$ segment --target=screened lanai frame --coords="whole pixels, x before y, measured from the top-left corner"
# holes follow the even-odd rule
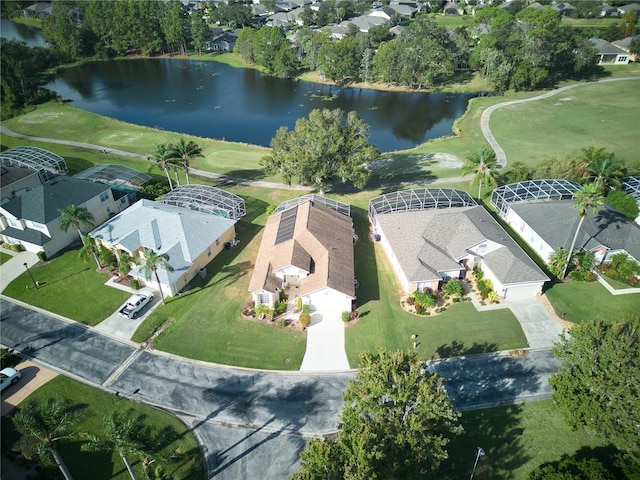
[[[623,177],[619,179],[623,191],[628,194],[635,198],[636,200],[640,200],[640,177],[636,176],[631,176],[627,177]]]
[[[278,212],[283,211],[295,206],[311,201],[314,203],[320,204],[327,208],[332,209],[350,218],[350,205],[325,197],[325,196],[312,193],[291,199],[283,202],[274,210],[274,214]]]
[[[493,190],[491,199],[491,203],[499,212],[502,217],[506,215],[510,204],[521,201],[542,199],[547,200],[561,200],[573,198],[573,194],[580,189],[580,185],[576,182],[562,179],[541,179],[537,180],[530,180],[501,186]]]
[[[75,175],[73,177],[110,185],[116,187],[126,187],[133,190],[137,190],[152,179],[150,175],[138,171],[132,168],[121,165],[107,164],[97,164]]]
[[[37,172],[42,183],[52,179],[59,175],[68,175],[68,169],[65,160],[60,156],[52,152],[37,147],[29,146],[20,146],[0,153],[0,164],[15,167],[31,169]]]
[[[160,202],[165,204],[177,206],[201,212],[214,214],[226,218],[238,220],[246,214],[245,203],[243,199],[239,196],[215,187],[203,185],[183,185],[177,187],[163,196]]]
[[[402,190],[381,195],[370,200],[369,205],[369,216],[374,223],[377,215],[397,212],[438,208],[477,206],[476,201],[466,192],[459,190],[448,188],[426,188],[418,189]]]

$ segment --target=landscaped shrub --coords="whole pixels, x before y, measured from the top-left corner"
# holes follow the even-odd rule
[[[487,279],[482,279],[477,282],[477,286],[480,293],[480,297],[485,300],[493,290],[493,286],[491,280]]]
[[[286,312],[287,306],[287,302],[285,301],[281,301],[277,303],[275,309],[275,313],[276,315],[280,315]]]
[[[342,321],[344,322],[348,322],[350,319],[350,312],[346,311],[343,311],[341,315]]]
[[[624,253],[620,252],[611,257],[611,261],[602,266],[603,272],[611,278],[619,280],[633,286],[638,285],[638,280],[637,275],[640,275],[640,265],[634,260]]]
[[[113,251],[105,247],[101,247],[99,251],[99,255],[98,256],[101,262],[110,266],[114,268],[118,266],[118,259]]]
[[[302,308],[302,312],[305,313],[310,314],[310,306],[308,304],[304,304]]]
[[[637,218],[639,214],[639,208],[636,199],[632,196],[620,190],[610,190],[606,197],[606,201],[619,212],[624,215],[633,220]]]
[[[472,273],[472,277],[478,282],[484,278],[484,273],[482,270],[478,269]]]
[[[298,297],[296,300],[295,309],[294,308],[294,313],[299,313],[302,309],[302,298]]]
[[[17,252],[20,252],[24,250],[24,248],[21,244],[17,244],[3,243],[2,246],[6,249]]]
[[[300,323],[303,328],[307,328],[310,324],[311,320],[311,317],[309,313],[302,313],[299,318],[299,321]]]
[[[409,296],[408,298],[407,296],[406,302],[408,305],[413,306],[415,304],[415,300],[413,296]]]
[[[428,292],[422,292],[415,290],[412,295],[415,301],[416,308],[416,312],[419,305],[424,309],[433,308],[436,304],[436,298],[432,293]]]
[[[253,315],[254,313],[254,307],[255,303],[252,299],[245,302],[242,313],[243,313],[243,315],[248,317]]]
[[[133,278],[133,279],[130,280],[130,287],[135,290],[137,290],[140,288],[140,284],[138,279]]]
[[[288,324],[288,319],[287,319],[284,317],[280,317],[276,322],[276,324],[280,327],[286,327]]]
[[[572,280],[579,281],[593,281],[597,278],[591,271],[595,262],[595,255],[591,252],[581,251],[572,256],[570,267],[569,276]]]
[[[442,291],[445,295],[449,295],[455,297],[459,297],[463,295],[463,289],[462,282],[457,279],[450,279],[442,286]]]
[[[498,292],[492,291],[487,295],[487,298],[488,302],[493,304],[495,303],[499,303],[499,297],[497,293]]]
[[[271,307],[265,304],[259,304],[255,306],[255,312],[257,316],[261,319],[266,318],[270,320],[274,319],[272,318],[275,312],[274,308]]]
[[[36,253],[40,261],[46,261],[47,257],[46,258],[46,253],[44,251],[40,251]]]

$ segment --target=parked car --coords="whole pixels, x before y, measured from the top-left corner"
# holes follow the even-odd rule
[[[1,380],[0,387],[0,391],[4,391],[9,385],[17,383],[21,377],[20,371],[10,367],[8,367],[1,370],[0,373]]]
[[[119,311],[119,314],[124,317],[131,318],[136,318],[140,312],[146,305],[151,303],[154,297],[152,293],[148,292],[141,292],[131,296],[124,305]]]

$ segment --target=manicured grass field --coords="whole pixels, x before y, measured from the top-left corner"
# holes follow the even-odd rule
[[[637,137],[638,129],[638,107],[640,100],[640,80],[632,80],[590,85],[569,90],[549,98],[499,109],[492,114],[490,126],[497,140],[506,152],[509,163],[520,161],[531,166],[541,160],[552,157],[574,156],[580,154],[580,149],[589,146],[603,147],[608,151],[613,151],[619,159],[628,162],[637,160],[637,144],[633,139]],[[612,139],[611,132],[616,132],[616,139]]]
[[[543,463],[558,460],[564,454],[572,455],[579,450],[597,449],[603,445],[600,439],[589,434],[583,430],[573,431],[565,425],[560,412],[555,408],[550,400],[541,401],[467,412],[463,412],[462,423],[466,432],[452,442],[449,449],[449,458],[434,477],[443,480],[469,479],[473,466],[478,446],[484,449],[486,455],[479,458],[478,466],[474,476],[474,480],[524,480],[528,478],[529,473]]]
[[[578,324],[597,319],[608,321],[616,320],[622,315],[640,312],[640,294],[612,295],[601,285],[597,282],[573,282],[557,283],[549,287],[545,292],[558,314],[567,320]]]
[[[90,435],[103,436],[103,417],[116,409],[120,413],[131,412],[134,417],[143,416],[147,424],[151,425],[156,436],[164,428],[171,433],[172,440],[155,453],[153,458],[170,474],[172,479],[197,480],[204,479],[204,462],[199,448],[195,439],[185,426],[172,416],[150,407],[115,396],[60,375],[45,384],[30,394],[26,401],[53,398],[67,398],[74,404],[79,405],[82,413],[82,420],[77,429],[86,438]],[[77,440],[61,443],[60,452],[73,477],[78,479],[109,480],[126,480],[131,479],[118,453],[114,451],[91,453],[81,451],[80,448],[84,441],[82,437]],[[2,417],[3,444],[13,445],[19,436],[8,417]],[[145,478],[140,458],[136,455],[128,456],[138,478]]]
[[[130,295],[126,292],[108,287],[103,284],[109,279],[108,275],[96,272],[94,263],[86,264],[80,260],[77,249],[67,251],[47,262],[38,264],[30,269],[35,280],[41,283],[40,288],[35,289],[30,277],[26,271],[17,278],[4,290],[3,294],[22,301],[91,326],[95,325],[113,313]]]
[[[0,265],[4,264],[6,262],[12,258],[12,255],[4,252],[0,252]]]

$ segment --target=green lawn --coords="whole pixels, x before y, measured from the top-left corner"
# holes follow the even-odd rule
[[[63,376],[57,376],[29,395],[26,401],[53,398],[65,398],[80,406],[83,419],[77,430],[86,435],[102,436],[104,416],[110,412],[116,410],[123,413],[130,410],[135,417],[144,416],[146,422],[152,426],[156,435],[163,429],[171,433],[172,440],[153,456],[157,461],[173,479],[196,480],[204,479],[204,461],[195,439],[185,426],[172,416],[148,406],[121,398]],[[130,477],[118,453],[112,451],[97,453],[82,452],[80,448],[84,441],[79,439],[61,444],[60,452],[73,477],[77,479],[110,480],[129,480]],[[15,430],[9,417],[2,417],[3,442],[13,446],[19,435]],[[145,478],[141,462],[137,455],[131,455],[129,459],[133,465],[137,478]]]
[[[628,162],[637,160],[637,143],[633,140],[637,135],[638,106],[640,101],[640,80],[631,80],[585,86],[570,90],[546,99],[499,109],[492,114],[490,126],[497,140],[504,149],[510,163],[521,161],[531,166],[543,159],[554,157],[574,156],[580,153],[580,149],[589,146],[603,147],[608,151],[613,151],[619,159]],[[611,131],[619,132],[619,137],[612,141]]]
[[[474,480],[524,480],[528,478],[529,473],[543,463],[558,460],[561,455],[601,448],[604,443],[582,430],[573,431],[565,425],[561,415],[550,400],[541,401],[467,412],[463,412],[462,423],[466,432],[452,442],[449,449],[449,456],[435,478],[443,480],[456,480],[469,478],[472,470],[478,446],[484,449],[487,455],[480,457]]]
[[[12,255],[4,252],[0,252],[0,265],[4,264],[6,262],[12,258]]]
[[[632,294],[613,296],[601,285],[597,282],[576,282],[572,281],[567,283],[556,283],[547,288],[545,293],[558,314],[567,320],[578,324],[597,319],[608,321],[614,320],[625,314],[633,314],[640,311],[640,294]]]
[[[4,290],[3,294],[30,304],[78,321],[85,324],[93,326],[110,315],[125,301],[129,293],[103,285],[109,279],[108,274],[99,273],[95,271],[95,263],[86,264],[81,261],[78,255],[78,249],[68,250],[49,261],[39,263],[30,269],[34,279],[42,285],[36,290],[26,270]]]

